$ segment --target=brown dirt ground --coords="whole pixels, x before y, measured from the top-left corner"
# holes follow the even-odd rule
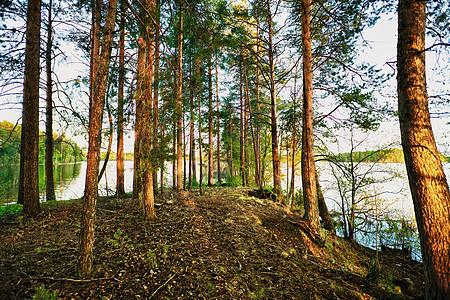
[[[376,285],[365,279],[376,252],[355,243],[324,233],[321,239],[311,235],[306,224],[298,214],[274,202],[248,196],[249,188],[207,188],[201,197],[197,191],[181,194],[167,193],[157,201],[166,203],[157,207],[158,220],[152,223],[143,223],[141,213],[132,199],[100,198],[97,211],[93,277],[88,280],[76,279],[76,263],[82,201],[76,200],[44,208],[38,218],[26,223],[19,217],[0,221],[0,299],[30,299],[36,296],[36,289],[44,284],[44,291],[56,292],[59,299],[418,299],[423,298],[423,280],[421,264],[399,254],[391,253],[380,253],[380,284]]]

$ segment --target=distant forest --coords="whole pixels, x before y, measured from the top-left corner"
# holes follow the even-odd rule
[[[21,125],[19,124],[15,125],[7,121],[2,121],[0,124],[0,165],[6,165],[19,164],[20,157]],[[58,135],[54,133],[53,135],[54,141],[54,155],[53,157],[54,163],[67,163],[81,161],[83,157],[81,149],[75,142],[65,137],[64,134]],[[45,160],[45,137],[43,132],[39,132],[39,164],[44,164]]]
[[[350,162],[353,157],[353,161],[364,162],[369,162],[392,163],[404,163],[404,155],[402,149],[386,149],[383,150],[359,151],[350,153],[344,153],[336,155],[334,158],[339,161]],[[440,154],[442,162],[448,162],[450,157],[445,157],[444,155]]]

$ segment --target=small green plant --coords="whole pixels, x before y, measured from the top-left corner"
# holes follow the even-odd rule
[[[46,289],[44,284],[42,284],[37,288],[35,289],[35,293],[33,298],[39,300],[54,300],[58,299],[58,296],[56,291],[54,291],[52,292]]]
[[[146,256],[146,263],[150,265],[152,268],[157,266],[157,262],[156,260],[157,256],[155,252],[151,249],[149,249]]]
[[[169,245],[163,245],[163,248],[162,259],[166,260],[168,256],[169,249]]]
[[[294,209],[299,209],[303,208],[303,195],[301,190],[299,189],[297,190],[296,190],[291,200],[291,207]]]
[[[264,297],[265,291],[266,290],[262,289],[261,290],[250,293],[250,298],[253,299],[263,299]]]
[[[119,229],[118,228],[114,234],[113,233],[113,238],[109,239],[108,242],[108,243],[117,248],[121,245],[122,245],[129,248],[133,248],[133,246],[128,236],[127,235],[123,235],[122,231]]]

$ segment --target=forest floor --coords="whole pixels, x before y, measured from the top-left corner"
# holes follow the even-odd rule
[[[375,251],[324,232],[321,238],[312,235],[300,214],[270,200],[260,199],[248,195],[250,189],[215,187],[205,189],[202,196],[198,191],[166,194],[158,199],[157,215],[158,220],[152,223],[143,223],[140,211],[131,198],[100,198],[98,203],[95,234],[94,271],[91,280],[76,279],[76,264],[82,200],[76,200],[46,206],[38,217],[30,222],[25,222],[19,215],[0,221],[0,299],[271,299],[419,299],[424,297],[422,265],[399,253],[379,253],[380,271],[380,284],[371,283],[366,277],[376,255]]]

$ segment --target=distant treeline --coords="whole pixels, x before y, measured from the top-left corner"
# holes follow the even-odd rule
[[[21,127],[20,124],[15,125],[7,121],[0,122],[0,165],[6,165],[19,164],[20,158]],[[53,134],[54,146],[53,163],[68,163],[81,161],[83,158],[82,152],[80,148],[76,143],[62,135],[60,136]],[[39,164],[45,164],[45,136],[43,132],[39,132]]]
[[[404,163],[404,157],[402,149],[386,149],[384,150],[376,150],[356,152],[352,152],[353,161],[389,163]],[[335,159],[346,162],[350,162],[351,153],[343,153],[335,156]],[[448,158],[441,154],[441,162],[446,162],[450,160]]]

